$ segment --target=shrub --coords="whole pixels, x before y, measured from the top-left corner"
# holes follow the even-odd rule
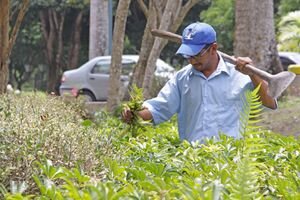
[[[15,180],[22,176],[15,174],[24,172],[25,180],[33,174],[34,180],[30,182],[35,190],[25,190],[24,183],[16,184],[9,192],[2,188],[2,192],[7,199],[28,199],[32,198],[41,199],[300,199],[300,152],[300,140],[293,137],[287,137],[270,132],[256,125],[260,118],[261,104],[257,95],[258,88],[246,96],[248,106],[241,117],[242,127],[242,136],[239,140],[220,134],[218,139],[214,138],[208,139],[205,144],[191,143],[184,141],[179,141],[176,125],[173,121],[156,126],[146,126],[144,132],[140,132],[134,138],[130,132],[124,132],[127,126],[120,122],[120,119],[111,116],[104,112],[98,113],[94,118],[97,126],[90,121],[82,119],[74,110],[78,105],[66,105],[56,99],[45,97],[25,97],[21,100],[5,100],[6,109],[1,110],[1,119],[22,119],[21,128],[17,129],[18,125],[7,125],[16,132],[15,136],[21,138],[19,145],[12,145],[8,142],[1,146],[1,158],[4,151],[8,153],[6,157],[10,165],[5,165],[5,161],[1,160],[1,168],[7,183],[9,178]],[[27,119],[22,115],[12,118],[18,111],[12,107],[24,106],[31,101],[36,103],[34,107],[45,108],[48,103],[60,108],[48,108],[51,112],[46,115],[49,122],[39,119],[40,124],[34,123],[46,129],[50,129],[50,125],[42,125],[42,123],[50,123],[51,119],[56,126],[65,126],[66,122],[75,123],[74,127],[63,130],[52,127],[51,131],[33,131],[22,124],[32,124],[32,119]],[[43,159],[35,155],[28,144],[42,151],[42,156],[52,160]],[[61,144],[71,146],[60,138],[66,140],[66,136],[70,137],[74,148],[62,148]],[[38,148],[36,144],[41,138],[30,132],[38,132],[46,135]],[[28,166],[25,161],[33,154],[37,162],[32,161]],[[2,130],[7,135],[0,140],[7,138],[14,142],[14,138]],[[38,113],[39,118],[46,111],[42,110],[28,113]],[[60,109],[64,109],[65,114],[58,115]],[[21,149],[28,152],[21,154],[18,149]],[[13,172],[10,166],[18,166]],[[42,144],[47,143],[51,144],[49,148]],[[29,135],[33,138],[31,142],[25,142],[30,139]],[[6,101],[19,101],[12,104]],[[72,134],[67,131],[72,128]],[[62,149],[57,152],[56,148]]]
[[[20,182],[25,181],[29,183],[29,188],[31,188],[33,183],[32,178],[34,161],[43,162],[46,158],[52,160],[54,164],[71,168],[79,166],[89,175],[97,176],[97,172],[101,166],[101,159],[98,152],[109,152],[111,145],[107,140],[106,136],[100,134],[97,128],[87,120],[83,120],[84,113],[81,108],[81,105],[76,102],[65,103],[55,96],[48,96],[41,93],[35,94],[23,94],[19,96],[11,95],[5,95],[0,97],[0,181],[3,185],[8,186],[10,181]]]

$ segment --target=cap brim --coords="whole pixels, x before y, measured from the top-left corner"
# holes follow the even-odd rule
[[[179,54],[189,56],[194,56],[198,54],[204,47],[207,44],[199,45],[185,44],[181,44],[181,45],[177,51],[176,54]]]

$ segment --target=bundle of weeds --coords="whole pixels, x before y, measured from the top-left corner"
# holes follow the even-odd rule
[[[145,124],[147,124],[150,122],[144,121],[142,120],[140,116],[139,118],[138,112],[142,110],[143,108],[142,104],[143,104],[144,101],[143,92],[142,88],[139,88],[135,85],[133,85],[133,86],[129,94],[130,94],[130,101],[122,105],[123,109],[129,109],[132,113],[132,119],[127,128],[126,132],[128,132],[134,137],[136,137],[141,131],[145,131]]]

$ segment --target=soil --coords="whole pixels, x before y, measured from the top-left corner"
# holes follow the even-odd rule
[[[300,138],[300,97],[286,97],[284,98],[279,100],[278,103],[278,108],[275,110],[266,110],[263,114],[263,120],[261,124],[263,127],[268,129],[276,133],[278,133],[289,136],[289,135],[293,135]]]

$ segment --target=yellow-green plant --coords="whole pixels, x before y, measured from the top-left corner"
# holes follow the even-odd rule
[[[230,188],[231,192],[229,196],[230,199],[254,199],[262,197],[259,190],[259,175],[261,175],[260,167],[261,163],[258,162],[258,160],[262,154],[261,153],[265,147],[264,141],[261,137],[261,127],[256,124],[261,121],[262,110],[263,110],[261,101],[258,93],[260,89],[260,84],[257,88],[252,91],[249,91],[245,93],[246,100],[244,104],[244,110],[241,114],[241,131],[242,139],[236,155],[236,161],[237,167],[233,174],[230,184]]]
[[[143,109],[142,105],[144,100],[143,93],[143,89],[141,88],[139,88],[135,85],[133,85],[131,90],[129,94],[130,94],[130,101],[126,103],[123,104],[123,110],[125,109],[129,109],[132,113],[132,119],[128,126],[127,132],[128,131],[134,137],[136,137],[139,133],[141,131],[145,131],[145,127],[144,125],[148,123],[144,121],[139,117],[138,112],[142,110]]]

